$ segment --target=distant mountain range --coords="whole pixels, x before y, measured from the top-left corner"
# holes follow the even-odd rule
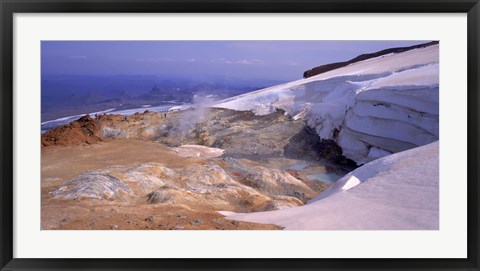
[[[262,88],[269,85],[282,83],[278,81],[257,79],[248,80],[222,77],[215,77],[200,79],[166,78],[155,76],[140,75],[114,76],[48,75],[42,77],[42,91],[41,95],[42,121],[78,114],[93,112],[114,108],[126,108],[137,107],[145,104],[154,105],[175,101],[179,103],[189,102],[196,93],[202,93],[222,99]]]

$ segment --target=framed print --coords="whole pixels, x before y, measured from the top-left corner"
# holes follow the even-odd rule
[[[397,2],[341,1],[337,2],[247,1],[2,1],[1,98],[2,105],[1,270],[38,269],[157,270],[228,269],[248,270],[416,269],[478,270],[478,48],[478,1],[417,1]]]

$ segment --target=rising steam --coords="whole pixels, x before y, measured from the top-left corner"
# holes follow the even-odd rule
[[[214,99],[209,95],[201,93],[199,94],[195,94],[192,99],[193,103],[191,109],[184,111],[180,120],[177,127],[180,132],[186,137],[194,127],[198,124],[204,121],[208,118],[208,108],[214,103]]]

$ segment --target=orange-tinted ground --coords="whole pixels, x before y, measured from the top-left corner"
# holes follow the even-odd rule
[[[47,193],[61,184],[66,180],[87,171],[114,165],[134,165],[149,162],[160,162],[175,167],[184,167],[187,159],[190,164],[202,163],[202,159],[177,157],[163,145],[158,143],[137,140],[119,139],[92,145],[81,145],[75,146],[42,148],[42,229],[81,230],[121,230],[125,229],[136,230],[264,230],[282,229],[277,226],[251,223],[237,222],[224,219],[223,216],[211,210],[193,210],[187,206],[153,205],[145,202],[133,203],[88,199],[75,201],[51,199]]]
[[[319,181],[308,176],[332,173],[339,175],[347,171],[320,158],[338,155],[334,150],[317,145],[316,141],[301,122],[292,120],[280,111],[266,116],[256,116],[249,112],[237,112],[229,110],[211,109],[200,122],[188,127],[182,123],[196,112],[172,112],[166,118],[161,114],[150,112],[130,116],[104,115],[93,118],[86,116],[76,121],[49,131],[42,135],[41,179],[42,209],[41,229],[114,230],[130,229],[217,230],[263,230],[282,229],[278,226],[228,221],[216,211],[252,212],[265,211],[300,206],[328,187],[328,182]],[[188,155],[189,150],[174,148],[174,146],[193,144],[225,149],[223,157],[212,157],[211,153]],[[129,191],[120,196],[108,189],[118,183]],[[71,185],[70,180],[77,180]]]

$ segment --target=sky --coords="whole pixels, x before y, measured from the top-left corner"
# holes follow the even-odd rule
[[[386,48],[409,46],[426,42],[427,41],[42,41],[41,48],[41,56],[42,76],[69,75],[115,76],[122,75],[152,75],[166,78],[170,77],[192,79],[199,79],[218,76],[242,79],[262,79],[287,81],[301,78],[304,71],[323,64],[348,60],[360,54],[375,52]]]

